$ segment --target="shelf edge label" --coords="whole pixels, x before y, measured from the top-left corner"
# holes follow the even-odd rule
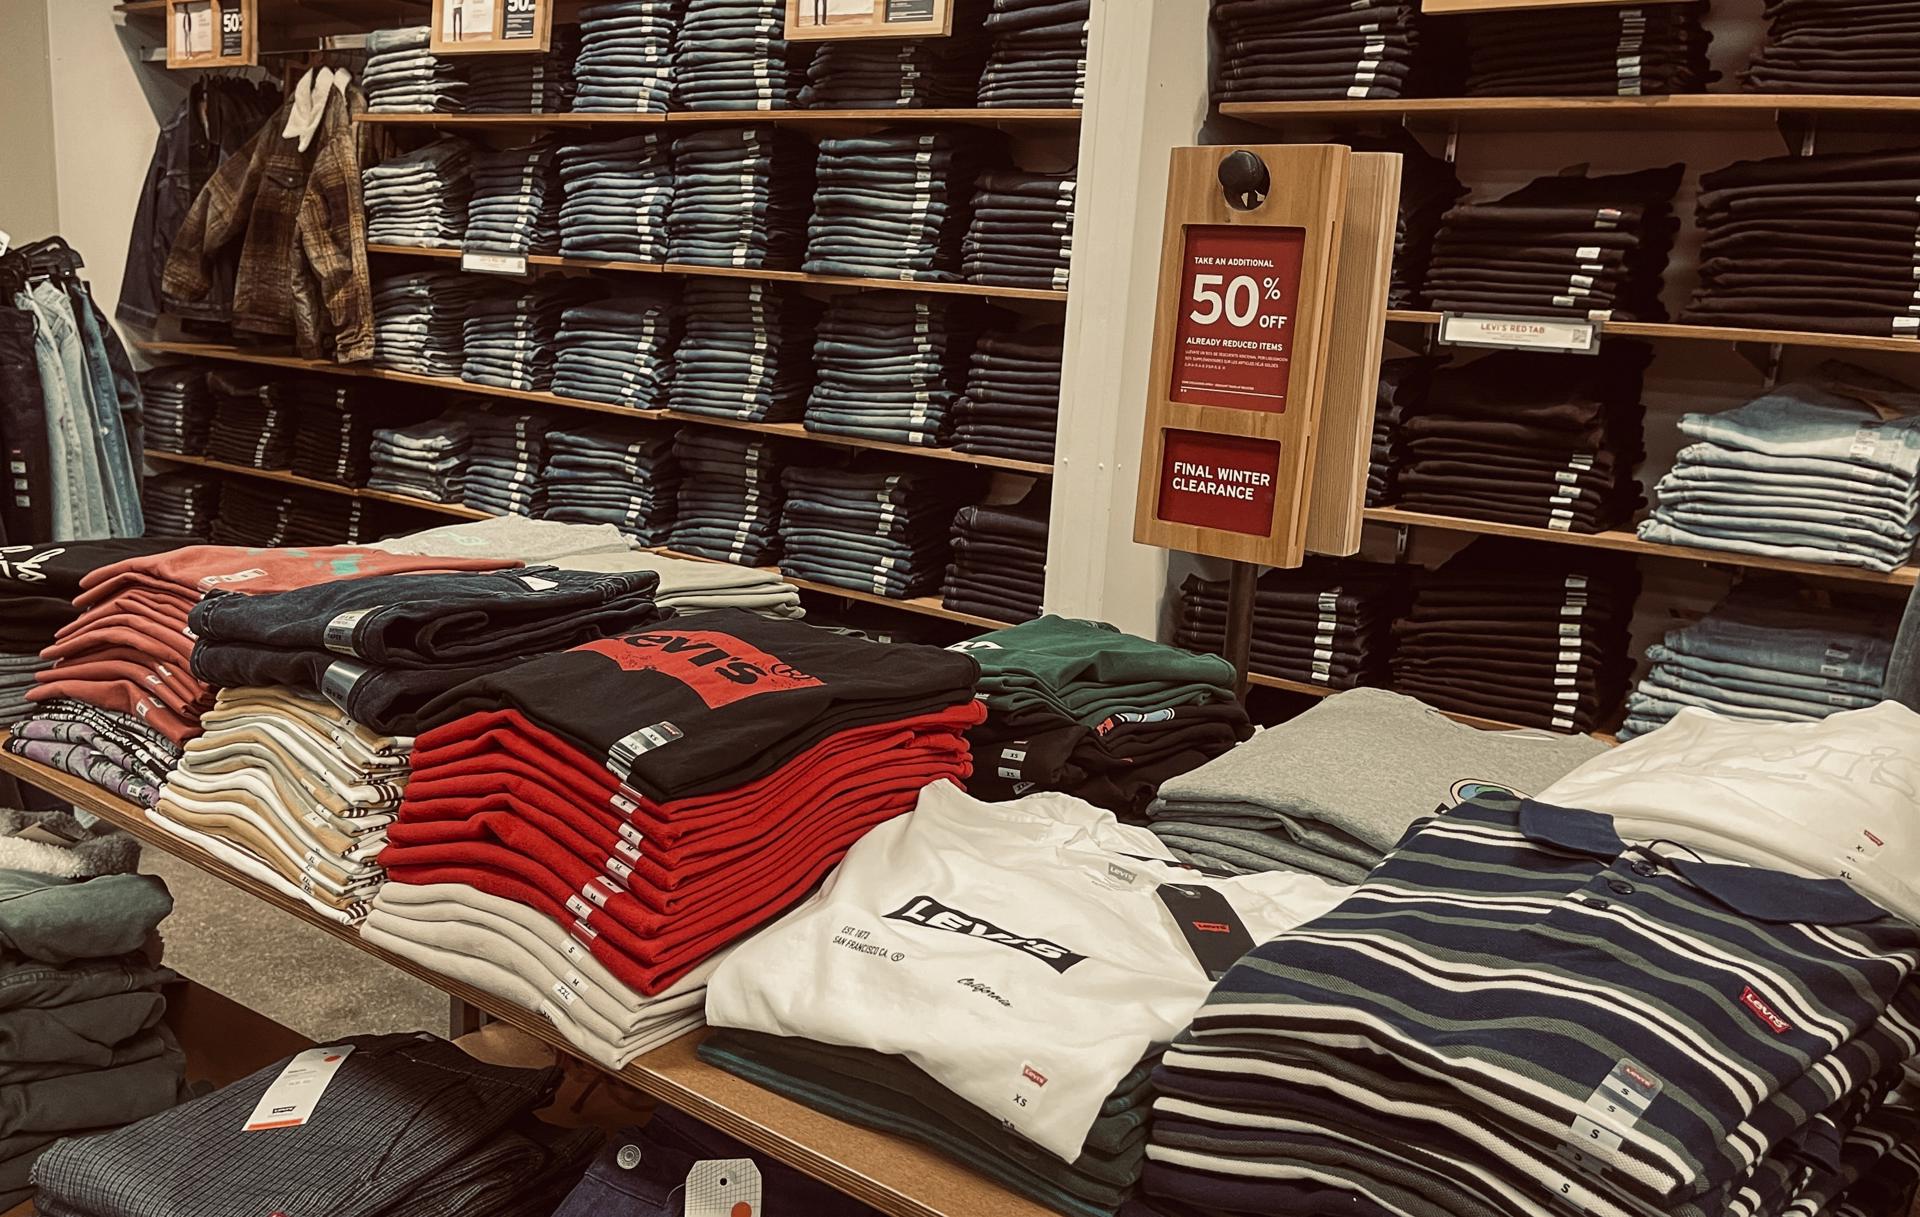
[[[1538,350],[1595,355],[1599,349],[1600,325],[1593,321],[1561,317],[1444,313],[1439,324],[1439,342],[1449,345],[1503,349]]]

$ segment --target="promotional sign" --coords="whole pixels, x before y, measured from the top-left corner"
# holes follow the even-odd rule
[[[431,24],[431,50],[436,54],[543,54],[550,48],[553,0],[434,0]]]
[[[1180,313],[1169,397],[1178,403],[1284,412],[1291,367],[1291,329],[1297,307],[1304,231],[1294,227],[1244,228],[1229,226],[1196,226],[1188,229],[1182,264],[1182,298],[1188,306]]]
[[[257,66],[259,61],[257,0],[169,0],[167,16],[167,66],[172,69]]]
[[[1281,450],[1278,443],[1267,440],[1172,430],[1166,432],[1157,502],[1161,518],[1174,522],[1262,537],[1269,531],[1273,513]]]
[[[865,38],[909,38],[942,37],[952,34],[952,0],[786,0],[785,38],[789,40],[806,41]]]

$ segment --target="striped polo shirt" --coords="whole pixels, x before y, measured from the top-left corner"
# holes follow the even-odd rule
[[[1851,1098],[1920,1052],[1920,1009],[1910,980],[1920,960],[1920,929],[1871,903],[1844,884],[1628,848],[1606,816],[1522,801],[1479,800],[1414,826],[1397,850],[1335,911],[1255,949],[1227,974],[1167,1060],[1168,1093],[1181,1093],[1181,1075],[1230,1072],[1269,1081],[1292,1111],[1310,1094],[1326,1120],[1344,1111],[1349,1129],[1369,1120],[1444,1133],[1437,1141],[1487,1160],[1496,1193],[1543,1164],[1559,1164],[1533,1183],[1533,1204],[1550,1191],[1577,1210],[1626,1213],[1773,1212],[1808,1183],[1808,1162],[1857,1115]],[[1491,1212],[1532,1211],[1524,1194],[1492,1203]],[[1221,1095],[1187,1087],[1219,1107]]]

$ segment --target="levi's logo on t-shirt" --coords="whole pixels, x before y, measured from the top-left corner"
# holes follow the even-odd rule
[[[716,631],[652,632],[594,641],[577,649],[605,655],[627,671],[654,671],[681,681],[712,710],[761,694],[822,686],[823,682],[733,636]]]
[[[1783,1034],[1792,1029],[1792,1024],[1780,1015],[1750,987],[1744,987],[1740,1001],[1775,1034]]]
[[[903,921],[999,944],[1028,954],[1063,974],[1086,957],[1047,939],[1020,935],[946,905],[929,896],[922,895],[914,898],[900,908],[885,915],[889,919]]]

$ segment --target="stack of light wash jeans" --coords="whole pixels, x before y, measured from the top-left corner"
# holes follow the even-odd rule
[[[208,367],[204,364],[185,364],[151,369],[141,374],[142,392],[145,404],[144,446],[151,449],[185,455],[203,454],[208,440],[214,402],[208,383]]]
[[[523,147],[476,150],[472,156],[472,190],[462,248],[469,252],[517,255],[557,253],[560,245],[559,224],[561,193],[555,166],[556,140],[550,135]]]
[[[540,485],[550,420],[538,414],[517,414],[496,406],[471,414],[468,425],[471,438],[468,463],[462,486],[462,502],[469,507],[499,515],[539,516],[544,499]]]
[[[768,110],[796,107],[812,51],[805,43],[789,43],[784,39],[786,0],[687,0],[673,53],[673,95],[678,108],[690,110]]]
[[[367,484],[369,489],[444,503],[456,503],[462,500],[464,473],[471,440],[463,410],[453,409],[437,418],[407,427],[375,430],[371,448],[372,471]]]
[[[1010,287],[1067,290],[1073,241],[1076,172],[1045,174],[1013,170],[989,171],[978,178],[971,222],[963,244],[962,276],[970,283]]]
[[[1705,617],[1688,626],[1671,630],[1645,653],[1651,667],[1628,699],[1628,718],[1619,734],[1624,740],[1659,728],[1686,707],[1698,707],[1731,717],[1782,722],[1815,721],[1841,711],[1870,707],[1881,702],[1893,645],[1894,618],[1884,600],[1845,601],[1815,594],[1787,579],[1745,580]]]
[[[613,140],[562,145],[555,156],[563,199],[559,213],[560,251],[566,257],[607,261],[657,263],[665,261],[668,253],[667,219],[673,199],[672,141],[660,133],[647,133]]]
[[[369,244],[433,248],[459,248],[466,229],[472,186],[471,177],[473,146],[462,138],[441,138],[364,170],[362,175]]]
[[[673,551],[750,566],[766,565],[778,555],[783,495],[781,476],[784,461],[772,440],[747,434],[683,426],[674,440],[674,459],[682,478],[669,545]]]
[[[808,84],[802,92],[799,104],[811,109],[922,109],[971,108],[975,103],[991,43],[984,26],[989,0],[954,0],[951,35],[943,38],[830,40],[819,44],[808,70]]]
[[[553,25],[549,50],[539,58],[519,55],[475,55],[468,72],[467,111],[472,113],[555,114],[570,111],[577,87],[575,66],[583,44],[579,25]]]
[[[796,269],[804,254],[815,183],[813,145],[797,132],[765,126],[703,130],[678,138],[673,144],[673,198],[668,220],[670,261],[699,265]]]
[[[668,110],[673,88],[675,37],[686,7],[685,0],[614,0],[581,9],[580,51],[572,67],[577,89],[571,104],[575,113],[662,113]]]
[[[1027,330],[993,329],[982,334],[975,343],[968,366],[963,397],[955,403],[952,448],[971,454],[1050,463],[1054,457],[1064,339],[1062,327],[1051,326]]]
[[[1050,497],[1044,483],[1029,491],[1021,502],[1004,506],[970,505],[961,507],[954,517],[951,534],[951,561],[947,567],[941,602],[948,609],[1016,624],[1041,615],[1046,569]]]
[[[155,537],[181,537],[204,541],[210,534],[212,523],[218,511],[220,482],[218,478],[192,471],[180,471],[146,477],[142,487],[142,499],[148,535]],[[0,725],[11,725],[1,714]],[[0,665],[7,661],[0,656]]]
[[[269,392],[275,378],[257,369],[223,368],[208,377],[215,404],[206,455],[214,460],[257,469],[286,470],[291,464],[295,434],[294,412],[288,401]]]
[[[953,516],[973,491],[971,472],[921,468],[910,470],[880,466],[794,466],[783,472],[786,500],[781,519],[782,572],[788,576],[854,589],[894,599],[906,599],[938,592],[946,573]]]
[[[673,429],[661,426],[610,421],[548,432],[547,461],[541,482],[546,498],[542,519],[576,523],[612,525],[644,547],[665,545],[675,513],[680,480],[673,459]]]
[[[829,304],[817,328],[814,361],[817,377],[804,417],[808,431],[926,446],[941,446],[952,430],[952,413],[963,383],[982,314],[975,301],[897,292],[868,292],[839,294]]]
[[[471,304],[464,327],[464,363],[460,378],[467,382],[489,388],[531,392],[546,392],[552,383],[556,360],[555,345],[566,311],[598,288],[599,284],[558,278],[538,279],[519,289],[509,288],[485,294]]]
[[[978,99],[980,107],[1035,108],[1066,108],[1082,106],[1084,99],[1090,0],[993,0],[993,9],[984,23],[993,40],[991,55],[981,81]]]
[[[1696,441],[1680,450],[1673,470],[1656,485],[1657,507],[1638,529],[1642,540],[1890,572],[1909,561],[1920,532],[1920,393],[1859,368],[1828,361],[1813,378],[1778,385],[1744,406],[1715,414],[1688,413],[1681,418],[1680,431]]]
[[[560,396],[641,410],[653,410],[665,407],[666,387],[673,374],[678,321],[671,297],[665,290],[654,290],[577,304],[564,311],[555,339],[548,347],[555,352],[552,392]]]
[[[958,282],[962,246],[971,218],[975,179],[996,149],[997,135],[976,129],[953,128],[929,131],[901,129],[820,141],[817,171],[818,183],[803,269],[808,273],[938,282]]]
[[[430,26],[372,30],[367,36],[368,59],[360,81],[367,97],[369,113],[439,113],[458,112],[464,108],[467,83],[456,59],[436,57],[430,50]]]
[[[454,271],[435,270],[407,272],[378,279],[373,285],[375,349],[371,362],[376,367],[417,375],[451,379],[460,377],[463,366],[464,324],[468,309],[487,286],[483,278]]]
[[[813,356],[822,304],[814,298],[770,284],[717,279],[688,281],[681,294],[686,328],[677,351],[672,382],[668,385],[667,406],[675,411],[749,422],[784,422],[803,418],[814,381]]]
[[[270,397],[290,409],[294,422],[295,436],[290,468],[297,475],[349,487],[364,486],[371,469],[370,450],[374,414],[384,403],[375,403],[374,384],[315,377],[294,378],[277,382],[268,388]]]

